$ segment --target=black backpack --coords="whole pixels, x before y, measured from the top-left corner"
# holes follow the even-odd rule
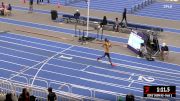
[[[126,101],[135,101],[134,95],[130,94],[128,95],[126,95]]]
[[[32,95],[30,97],[30,101],[36,101],[36,97]]]

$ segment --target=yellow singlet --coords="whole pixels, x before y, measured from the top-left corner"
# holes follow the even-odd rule
[[[111,45],[109,42],[104,42],[103,46],[104,48],[105,53],[109,53],[109,49]]]

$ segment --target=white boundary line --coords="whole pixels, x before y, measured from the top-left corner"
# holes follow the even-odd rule
[[[97,55],[96,54],[83,52],[82,51],[72,50],[71,48],[71,51],[74,51],[84,53],[93,55]],[[121,60],[123,61],[125,60],[114,58],[113,59]],[[52,46],[54,47],[61,48],[64,49],[62,47]],[[151,66],[153,65],[142,64],[144,65]],[[143,63],[139,63],[135,62],[136,64],[141,64]],[[154,67],[159,67],[157,66],[152,66]],[[135,63],[131,61],[130,61],[130,62]],[[129,61],[125,61],[128,62],[129,62]],[[177,64],[172,64],[175,65]],[[42,43],[41,45],[43,45]],[[85,48],[84,46],[83,48]],[[117,54],[116,52],[115,54]],[[68,45],[69,45],[69,44],[68,43]],[[78,45],[78,47],[79,47],[79,46]],[[159,61],[158,60],[158,62],[159,62]],[[178,64],[178,66],[179,66],[179,65]]]
[[[29,41],[21,39],[14,38],[1,35],[0,36],[0,37],[4,38],[8,38],[9,39],[21,41],[35,44],[46,46],[59,49],[59,48],[64,49],[65,49],[65,48],[54,46],[41,43]]]
[[[158,68],[165,69],[158,66],[155,66],[147,64],[139,63],[127,60],[126,60],[115,58],[112,57],[112,59],[118,60],[122,61],[129,62],[142,65],[155,67]],[[86,54],[97,56],[101,56],[100,55],[92,53],[82,52],[83,51],[73,50],[73,49],[69,51],[73,51]],[[122,55],[121,53],[120,55]],[[170,68],[169,70],[171,70]],[[176,70],[176,72],[177,72],[177,71]]]
[[[81,70],[82,71],[84,71],[90,67],[90,65],[88,65],[88,66]]]
[[[76,57],[83,58],[90,60],[97,61],[94,59],[88,58],[74,55],[70,55]],[[127,68],[127,66],[129,67],[133,67],[129,69],[139,68],[135,66],[122,65],[120,66]],[[155,73],[155,74],[168,76],[177,78],[177,76],[173,76],[165,74],[157,73]],[[145,69],[140,69],[142,68],[138,69],[134,69],[137,70],[144,71],[152,73],[152,71],[148,71]],[[124,74],[128,74],[131,75],[132,73],[125,72],[127,73]],[[67,55],[69,55],[69,54],[64,53]],[[71,63],[75,63],[77,62],[73,62]],[[153,73],[156,72],[155,70]],[[98,67],[96,66],[95,66],[96,68]],[[80,64],[82,63],[77,63]],[[90,64],[85,64],[88,65]],[[93,66],[95,65],[90,65]],[[117,72],[117,71],[113,71],[116,72]],[[146,76],[148,76],[147,74]],[[69,60],[69,62],[70,62],[70,61]],[[103,69],[104,69],[104,68],[103,67]],[[118,73],[119,73],[120,72],[118,72]],[[170,72],[170,74],[171,74],[171,73]],[[179,73],[178,72],[178,74],[179,74]]]
[[[105,82],[94,80],[89,79],[80,77],[78,77],[70,75],[59,73],[51,71],[41,69],[43,70],[40,71],[44,72],[53,73],[54,74],[61,75],[74,78],[78,79],[92,82],[97,83],[104,84],[102,85],[107,85],[115,87],[128,89],[131,90],[139,91],[140,93],[141,88],[138,89],[140,90],[134,90],[138,88],[135,87],[127,88],[127,86],[120,85],[111,83]],[[32,68],[30,69],[39,70],[36,68]],[[24,75],[30,75],[28,74],[20,73]],[[3,69],[4,69],[4,68],[3,67]],[[33,75],[33,77],[34,77],[34,76]],[[13,76],[13,78],[14,78],[14,77]],[[132,90],[132,88],[133,88],[133,89]]]
[[[5,46],[0,46],[0,48],[5,48],[3,49],[11,50],[24,53],[34,55],[39,56],[44,58],[49,56],[46,56],[38,54],[28,52],[24,51],[11,48],[3,47]]]
[[[36,78],[37,78],[37,76],[42,69],[46,64],[47,63],[52,59],[62,53],[66,51],[67,50],[68,50],[74,46],[71,46],[61,51],[50,57],[46,60],[45,61],[38,70],[35,75],[32,81],[31,86],[32,87]]]
[[[63,67],[61,66],[56,66],[59,67]],[[118,80],[122,80],[124,79],[120,79]],[[82,70],[77,70],[80,71]],[[98,75],[101,76],[103,75]],[[65,68],[64,66],[63,68]],[[95,74],[94,72],[93,74]],[[125,81],[127,81],[126,79]],[[50,65],[50,64],[49,63],[49,65]],[[54,66],[54,65],[53,64],[53,66]],[[67,68],[66,67],[66,69],[67,69]],[[138,82],[138,84],[139,84],[139,83]],[[140,84],[141,84],[141,83],[140,82]]]
[[[79,71],[79,70],[78,69],[78,71]]]
[[[84,86],[80,85],[74,84],[69,83],[70,85],[79,87],[83,87],[84,88],[97,90],[103,92],[109,92],[119,95],[121,95],[125,93],[114,92],[100,89],[88,87],[83,85]],[[63,82],[54,80],[41,77],[38,77],[39,79],[46,80],[53,82],[62,83],[66,83],[68,82]],[[0,70],[10,71],[15,73],[19,73],[18,72],[6,69],[2,68],[0,68]],[[32,75],[26,74],[22,74],[24,75],[34,77]],[[141,96],[137,96],[135,97],[140,97],[141,99]],[[127,88],[126,86],[125,88]]]
[[[130,61],[121,59],[113,58],[111,58],[116,60],[123,61],[133,63],[142,65],[147,66],[154,67],[160,69],[168,70],[176,72],[180,72],[180,71],[175,70],[171,69],[164,68],[156,66],[144,64]],[[100,55],[89,53],[79,51],[75,51],[76,52],[78,52],[82,54],[83,53],[88,55],[92,55],[97,57],[100,56]],[[73,56],[77,56],[75,55],[69,54],[69,55]],[[68,51],[72,51],[72,53],[75,50],[70,50]],[[80,55],[79,57],[81,57]],[[121,65],[120,63],[119,65]],[[145,69],[147,69],[146,67]]]
[[[71,44],[60,42],[55,41],[46,39],[39,38],[25,35],[20,34],[22,35],[19,34],[11,33],[8,34],[12,34],[15,35],[19,36],[17,35],[31,38],[33,38],[46,41],[53,42],[61,44],[64,44],[71,45]],[[90,48],[89,47],[85,47],[76,45],[73,45],[77,47],[89,49],[98,51],[102,51],[102,50]],[[137,58],[136,56],[127,55],[125,54],[121,54],[113,52],[110,52],[117,55],[121,55],[130,57]],[[171,63],[160,61],[157,60],[156,62],[164,63],[173,65],[180,66],[180,65],[172,63]],[[140,64],[141,64],[141,63],[140,62]],[[145,65],[145,64],[144,63],[144,65]]]
[[[131,86],[134,82],[134,80],[132,80],[130,84],[129,83],[128,87],[132,87]]]
[[[53,51],[45,49],[35,47],[31,46],[29,46],[17,43],[7,41],[1,40],[0,41],[6,43],[13,44],[25,47],[37,49],[43,51],[54,53],[58,53],[55,51]]]
[[[52,73],[59,74],[59,73],[53,72],[52,72],[45,70],[41,70],[43,71]],[[82,79],[84,80],[91,80],[89,81],[94,82],[96,81],[88,79]],[[102,82],[96,82],[97,83],[104,83]],[[75,76],[71,76],[69,77],[73,77]],[[60,73],[61,75],[63,75],[63,74]],[[66,76],[67,76],[69,75],[64,75]],[[34,67],[33,69],[35,69]],[[83,78],[79,78],[81,79]]]
[[[135,73],[132,73],[130,77],[129,76],[128,80],[132,80],[132,75],[133,77]]]
[[[4,55],[12,57],[17,58],[24,60],[26,60],[30,62],[34,62],[37,63],[37,61],[35,60],[30,59],[26,58],[20,57],[13,55],[8,54],[0,52],[1,55]]]

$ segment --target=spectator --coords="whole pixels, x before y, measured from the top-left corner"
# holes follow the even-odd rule
[[[30,97],[30,101],[37,101],[35,96],[31,95]]]
[[[167,59],[168,59],[169,49],[167,45],[165,44],[167,43],[163,43],[161,49],[161,56],[163,61]]]
[[[79,21],[80,13],[78,9],[77,9],[75,13],[74,12],[74,17],[76,20],[78,24]]]
[[[1,8],[5,8],[4,2],[1,3]]]
[[[148,53],[145,45],[143,44],[145,43],[141,43],[141,46],[139,52],[139,56],[142,57],[146,56]]]
[[[119,21],[117,17],[115,20],[114,26],[113,27],[114,31],[118,32],[119,30]]]
[[[53,101],[57,100],[57,97],[55,93],[53,91],[52,93],[52,88],[50,87],[49,86],[48,91],[49,93],[47,97],[48,97],[48,101]]]
[[[37,4],[39,4],[39,0],[37,0]]]
[[[40,3],[43,4],[43,0],[40,0]]]
[[[127,21],[126,12],[127,12],[126,8],[124,8],[123,15],[121,22],[122,23],[124,19],[126,23],[126,27],[127,25]]]
[[[29,12],[31,13],[33,10],[33,0],[29,0]]]
[[[6,97],[7,96],[2,93],[0,93],[0,101],[5,101]]]
[[[134,95],[132,94],[127,94],[126,97],[126,101],[135,101]]]
[[[12,96],[12,94],[11,93],[7,93],[6,96],[6,97],[5,101],[13,101]]]
[[[1,10],[0,8],[1,15],[4,15],[4,12],[5,6],[3,1],[1,4],[1,8],[0,6]]]
[[[11,11],[12,9],[12,7],[10,3],[7,8],[7,10]]]
[[[107,20],[106,16],[104,16],[102,22],[100,24],[102,28],[104,25],[107,25]]]
[[[6,16],[11,14],[12,7],[10,3],[7,8],[4,9],[4,15]]]
[[[23,88],[22,92],[19,97],[18,101],[30,101],[30,97],[29,93],[26,88]]]

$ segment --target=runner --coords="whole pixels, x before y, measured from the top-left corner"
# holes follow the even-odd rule
[[[33,11],[33,0],[30,0],[29,3],[29,13],[32,13]]]
[[[103,56],[98,58],[97,57],[97,61],[105,57],[106,56],[107,56],[112,67],[113,66],[114,66],[111,61],[110,55],[109,52],[110,49],[109,49],[111,46],[111,44],[107,38],[106,37],[102,46],[103,48],[104,46],[104,52],[105,52]]]

